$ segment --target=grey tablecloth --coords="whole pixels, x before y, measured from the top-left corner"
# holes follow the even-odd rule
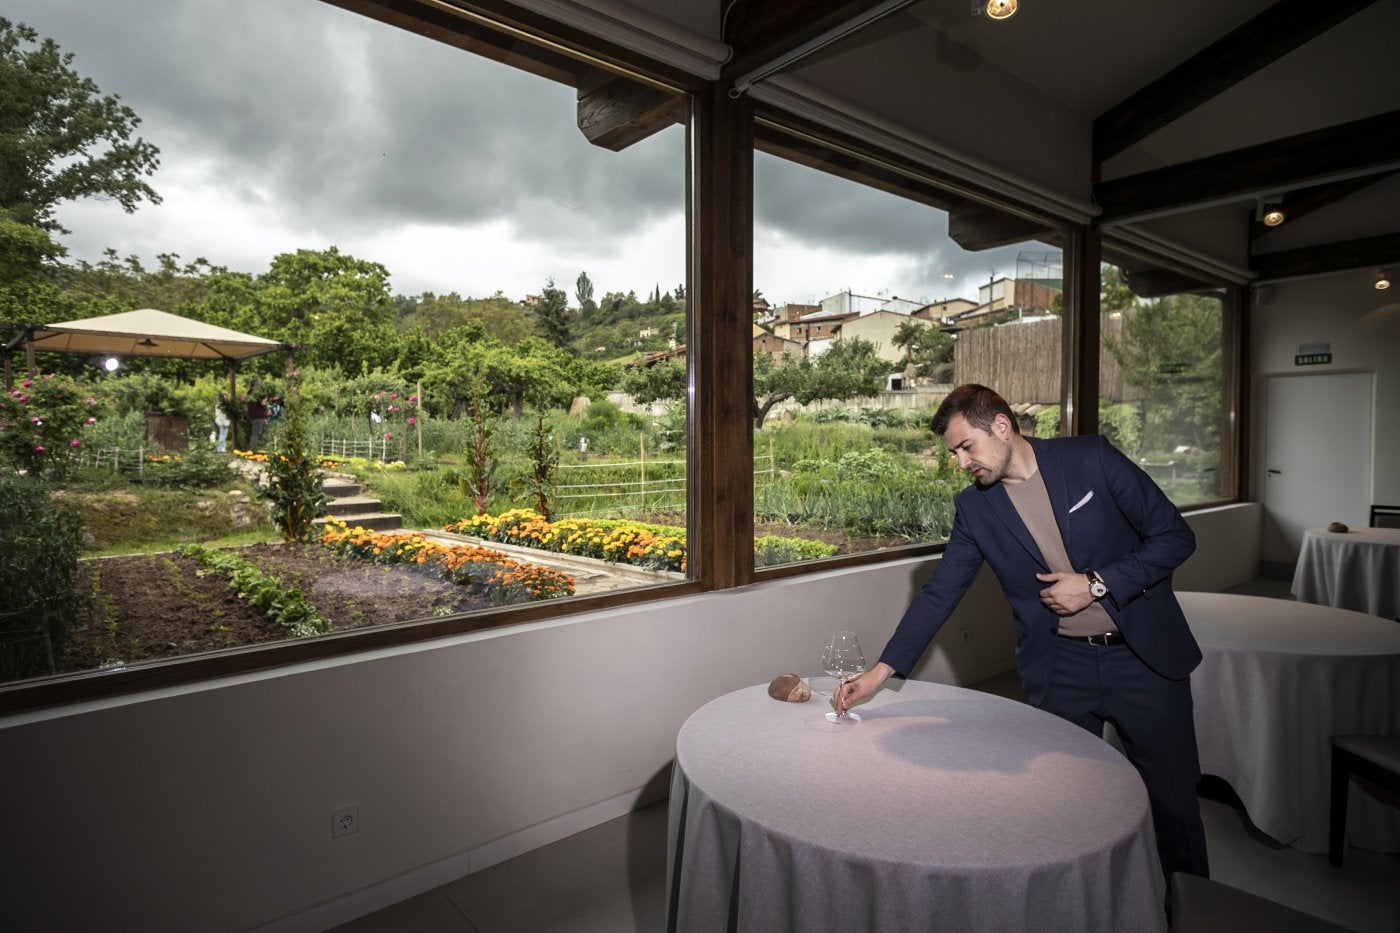
[[[1338,533],[1318,528],[1305,531],[1290,592],[1301,601],[1364,612],[1390,619],[1400,618],[1400,528],[1364,528]]]
[[[944,685],[908,681],[859,707],[865,721],[855,726],[831,726],[822,719],[828,702],[786,703],[770,699],[761,685],[714,699],[686,720],[678,736],[670,809],[669,928],[676,931],[870,931],[1163,930],[1164,890],[1144,787],[1136,772],[1112,747],[1065,721],[1011,700]]]
[[[1276,840],[1307,853],[1326,853],[1328,840],[1331,735],[1353,733],[1400,734],[1400,624],[1347,610],[1261,597],[1186,592],[1177,594],[1205,657],[1191,678],[1202,771],[1225,778],[1244,804],[1252,823]],[[1387,806],[1354,785],[1349,796],[1348,843],[1378,852],[1400,851],[1400,809]]]

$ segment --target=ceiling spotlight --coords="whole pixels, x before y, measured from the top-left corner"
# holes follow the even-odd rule
[[[116,371],[120,366],[120,360],[116,357],[108,357],[103,360],[102,365],[105,370],[110,373]]]
[[[1282,208],[1282,198],[1277,196],[1260,198],[1256,202],[1255,219],[1269,227],[1276,227],[1282,224],[1286,219],[1286,215]]]
[[[1391,284],[1391,278],[1389,270],[1379,270],[1375,275],[1374,284],[1375,290],[1385,290],[1389,288]]]
[[[995,20],[1004,20],[1009,18],[1017,12],[1018,6],[1018,0],[986,0],[984,10],[989,17]]]

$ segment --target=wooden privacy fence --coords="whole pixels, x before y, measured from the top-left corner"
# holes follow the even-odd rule
[[[1061,355],[1063,336],[1063,320],[1058,316],[1054,318],[967,329],[959,333],[954,346],[954,384],[977,383],[991,387],[1012,404],[1026,403],[1059,404],[1061,392]],[[1127,385],[1121,368],[1112,354],[1105,351],[1100,355],[1100,397],[1113,401],[1133,401],[1141,398],[1142,390]],[[1124,320],[1105,312],[1100,319],[1101,333],[1121,338]]]

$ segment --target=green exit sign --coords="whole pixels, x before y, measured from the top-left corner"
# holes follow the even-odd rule
[[[1324,353],[1319,353],[1301,354],[1295,355],[1295,366],[1329,364],[1332,362],[1332,355],[1329,351]]]

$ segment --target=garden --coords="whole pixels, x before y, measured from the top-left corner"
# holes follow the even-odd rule
[[[604,398],[567,411],[540,408],[522,414],[473,398],[458,417],[436,415],[423,401],[423,388],[378,372],[331,386],[314,372],[263,380],[283,411],[267,425],[259,452],[239,447],[249,428],[234,408],[231,449],[219,454],[209,436],[222,386],[212,375],[181,383],[150,374],[89,378],[50,374],[21,380],[0,402],[0,534],[6,555],[0,622],[0,675],[5,680],[106,668],[384,624],[435,618],[575,593],[570,574],[521,558],[522,548],[634,567],[678,580],[687,568],[684,414],[674,408],[654,417],[631,414]],[[772,419],[756,436],[756,566],[768,566],[945,536],[951,518],[951,495],[965,482],[931,446],[923,414],[834,408],[818,415]],[[407,531],[378,532],[330,519],[320,483],[326,470],[349,475],[402,520]],[[164,449],[149,439],[146,415],[153,408],[188,425],[185,449]]]

